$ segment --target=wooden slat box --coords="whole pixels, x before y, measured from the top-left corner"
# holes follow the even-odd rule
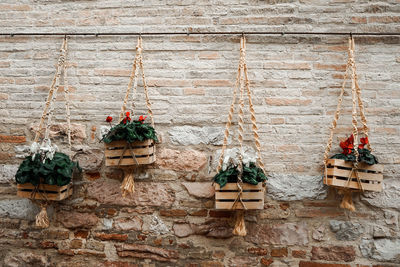
[[[132,151],[139,165],[146,164],[151,164],[156,160],[154,139],[149,139],[144,141],[139,141],[131,143]],[[117,166],[121,156],[127,143],[124,139],[119,141],[114,141],[105,145],[105,150],[106,166]],[[125,166],[136,165],[129,148],[127,148],[124,153],[119,165],[120,166]]]
[[[59,201],[63,200],[67,198],[72,195],[73,190],[72,183],[62,186],[43,184],[39,184],[39,189],[34,196],[33,199],[42,200],[46,200]],[[17,184],[17,196],[25,198],[32,198],[32,193],[36,187],[30,183],[25,183],[23,184]],[[46,195],[46,198],[43,196]]]
[[[235,203],[235,207],[232,207],[237,196],[239,192],[239,187],[238,189],[237,183],[228,183],[222,188],[220,188],[219,184],[215,183],[215,209],[233,210],[244,209],[243,205],[241,204],[239,200]],[[242,199],[247,209],[264,209],[264,189],[261,182],[256,185],[245,183],[241,184],[243,191],[242,195]]]
[[[348,184],[348,178],[350,174],[353,164],[351,161],[347,161],[339,159],[329,159],[327,163],[327,179],[324,179],[324,183],[331,186],[347,188],[361,190],[356,178],[355,173],[352,174],[351,180]],[[370,165],[360,162],[357,169],[359,178],[360,178],[363,189],[367,191],[382,191],[383,171],[383,165],[379,164]]]

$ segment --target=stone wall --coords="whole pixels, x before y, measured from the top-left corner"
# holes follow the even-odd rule
[[[322,157],[345,68],[347,36],[248,36],[247,58],[265,165],[270,177],[264,210],[246,212],[248,234],[245,238],[232,236],[232,213],[213,210],[213,192],[210,184],[219,154],[238,61],[239,36],[144,36],[144,62],[155,116],[156,128],[162,137],[155,165],[136,174],[136,191],[132,198],[122,199],[119,188],[123,172],[103,166],[103,144],[98,142],[105,117],[118,115],[133,59],[136,38],[131,36],[70,37],[69,83],[72,94],[73,148],[71,154],[83,165],[84,173],[74,178],[74,193],[72,197],[49,208],[51,227],[45,230],[36,229],[33,220],[39,209],[28,200],[16,197],[14,175],[32,140],[32,128],[38,122],[57,59],[61,37],[0,36],[0,266],[300,266],[323,267],[400,266],[399,214],[400,210],[399,154],[400,106],[400,39],[396,37],[356,37],[356,60],[371,131],[370,138],[375,153],[385,167],[384,192],[353,197],[358,211],[350,213],[338,208],[340,197],[322,185]],[[1,0],[0,5],[0,32],[31,31],[110,31],[120,32],[159,31],[341,31],[400,32],[400,1],[286,0],[251,1],[157,0],[135,1],[109,0]],[[55,142],[66,152],[64,104],[60,96],[56,114],[57,124],[51,129]],[[336,136],[344,137],[350,133],[351,102],[347,92],[344,112]],[[137,103],[140,116],[144,112],[143,97]],[[338,140],[335,136],[334,152],[338,151]],[[246,135],[246,143],[251,146],[251,135]]]

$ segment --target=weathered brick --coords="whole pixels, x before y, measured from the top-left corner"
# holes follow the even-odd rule
[[[287,248],[275,248],[271,249],[271,256],[274,257],[286,257],[288,256],[288,252]]]
[[[24,136],[14,136],[4,135],[0,135],[0,143],[25,143],[26,141],[26,137]]]
[[[160,211],[160,215],[170,217],[183,217],[187,215],[187,212],[185,210],[177,209],[173,209],[169,210],[162,210]]]
[[[128,235],[127,234],[123,234],[107,233],[94,233],[94,237],[97,239],[103,240],[104,241],[108,240],[125,241],[128,239]]]

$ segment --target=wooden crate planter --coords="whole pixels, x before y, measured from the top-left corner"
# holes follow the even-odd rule
[[[228,183],[222,188],[220,188],[219,184],[215,184],[215,209],[233,210],[237,210],[244,209],[242,204],[237,200],[234,207],[232,207],[239,192],[239,187],[238,189],[237,183]],[[256,185],[245,183],[241,184],[243,191],[242,195],[242,199],[247,209],[264,209],[264,189],[261,182]]]
[[[38,190],[34,195],[33,199],[39,200],[43,200],[60,201],[65,199],[72,195],[73,190],[71,182],[70,184],[62,186],[44,184],[40,184]],[[30,183],[26,183],[22,184],[17,184],[17,196],[25,198],[29,198],[32,199],[32,193],[35,189],[34,185]]]
[[[327,179],[324,179],[324,183],[331,186],[361,190],[354,173],[352,175],[351,180],[352,181],[348,182],[348,178],[350,174],[353,165],[352,162],[339,159],[329,159],[327,163]],[[383,165],[379,164],[370,165],[363,163],[359,163],[357,168],[359,177],[361,181],[362,188],[367,191],[382,191],[383,171]]]
[[[124,153],[124,149],[127,144],[125,140],[118,141],[114,141],[105,145],[105,150],[106,166],[127,166],[136,165],[136,161],[132,157],[132,153],[134,154],[137,161],[137,164],[141,165],[150,164],[156,161],[155,150],[155,144],[153,139],[149,139],[144,141],[139,141],[131,143],[132,152],[127,148]],[[120,162],[120,159],[123,152],[123,156]]]

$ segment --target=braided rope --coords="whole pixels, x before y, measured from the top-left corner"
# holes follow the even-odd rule
[[[365,110],[361,96],[361,89],[358,84],[358,78],[356,66],[355,62],[354,61],[355,77],[355,83],[357,96],[359,107],[360,116],[363,127],[363,133],[368,139],[369,141],[369,128],[367,125],[367,120],[365,114]],[[368,150],[370,150],[372,153],[372,149],[370,145],[370,143],[368,140],[367,146]],[[354,52],[355,50],[355,48],[354,39],[352,39],[352,48]]]
[[[243,170],[242,162],[244,153],[243,148],[244,125],[244,72],[244,61],[245,53],[243,45],[244,41],[242,37],[241,41],[240,56],[240,65],[239,69],[240,75],[240,91],[239,104],[238,125],[238,140],[240,145],[239,164],[239,169],[240,173],[238,181],[241,181],[240,177]]]
[[[151,106],[151,104],[148,93],[148,88],[146,80],[144,71],[142,55],[140,56],[140,60],[139,62],[142,73],[143,84],[144,92],[145,92],[146,104],[151,121],[151,124],[154,128],[154,121],[153,112]]]
[[[239,66],[234,88],[232,102],[230,106],[228,117],[228,119],[225,126],[224,138],[222,147],[217,169],[217,174],[222,168],[223,162],[225,149],[226,149],[228,141],[228,138],[230,134],[229,130],[232,124],[232,119],[236,100],[237,96],[237,91],[239,86],[240,72],[240,68]]]
[[[40,133],[43,128],[43,124],[46,117],[47,112],[52,102],[53,96],[55,89],[55,85],[61,74],[61,68],[63,60],[63,51],[65,43],[65,41],[64,41],[60,49],[60,54],[56,68],[56,71],[54,75],[46,101],[38,127],[35,134],[34,142],[38,142],[40,135]]]
[[[350,54],[351,44],[349,39],[348,58],[348,60],[346,65],[346,69],[343,82],[341,88],[340,94],[338,100],[337,106],[334,117],[330,129],[330,134],[326,147],[324,155],[324,161],[325,171],[327,168],[327,163],[330,151],[332,146],[334,130],[335,130],[337,126],[337,122],[339,118],[342,103],[345,89],[346,82],[348,78],[349,72],[351,65]]]
[[[64,80],[64,84],[65,104],[66,109],[67,125],[67,130],[68,142],[70,149],[71,147],[71,132],[70,113],[69,92],[68,77],[67,70],[68,66],[67,62],[68,44],[68,40],[66,36],[65,38],[65,59],[63,67],[64,77],[63,75]]]
[[[132,93],[131,107],[131,111],[132,117],[134,116],[135,108],[135,99],[137,92],[138,76],[139,68],[137,68],[137,63],[138,57],[135,57],[134,63],[135,67],[134,77],[134,81]]]
[[[134,63],[133,63],[131,72],[128,85],[124,99],[121,109],[119,119],[119,121],[122,121],[123,118],[126,110],[126,106],[129,98],[131,88],[132,88],[133,83],[135,76],[137,64],[137,60],[139,53],[140,41],[140,37],[138,40],[138,43],[136,47],[136,54],[134,59]]]
[[[353,46],[351,45],[350,53],[351,69],[351,74],[352,82],[351,86],[352,92],[352,121],[353,131],[352,131],[354,138],[354,153],[356,157],[355,166],[357,165],[358,157],[359,157],[358,148],[358,142],[357,113],[357,107],[356,103],[357,99],[357,93],[355,83],[355,75],[356,77],[355,68],[354,55]],[[350,41],[352,42],[352,37]]]
[[[255,142],[258,156],[257,161],[258,166],[261,168],[264,173],[266,173],[264,165],[262,161],[261,146],[260,139],[259,141],[258,128],[255,113],[254,107],[252,101],[251,91],[250,89],[248,76],[247,69],[247,65],[245,62],[244,67],[245,80],[246,86],[247,94],[249,102],[249,107],[251,115],[252,129]]]

